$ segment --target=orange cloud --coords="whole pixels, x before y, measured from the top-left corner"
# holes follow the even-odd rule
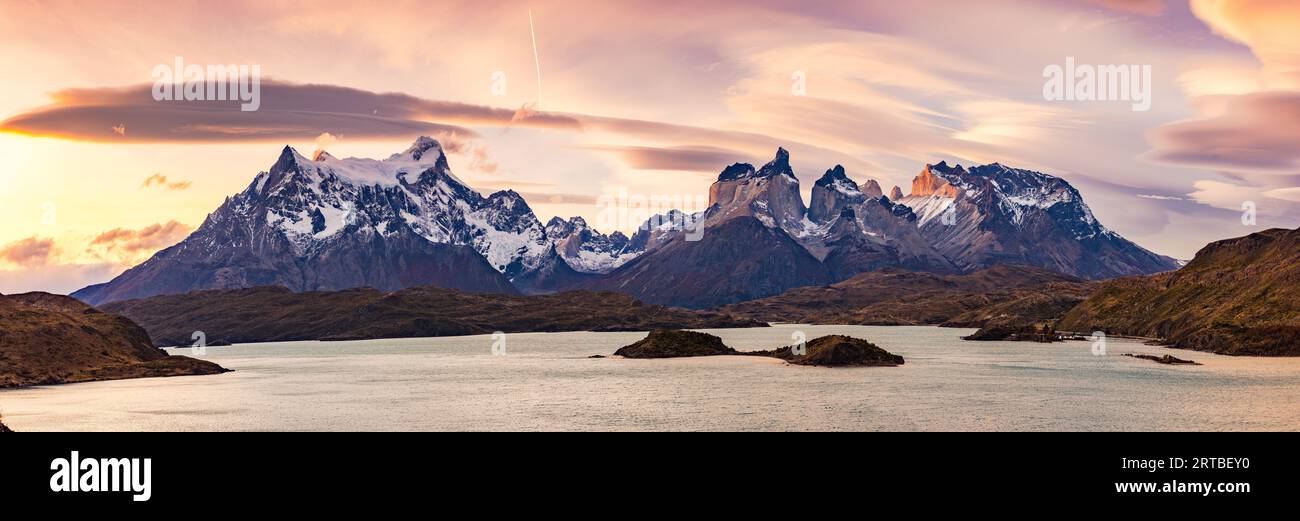
[[[43,239],[33,236],[6,244],[0,248],[0,259],[13,265],[23,267],[42,266],[48,264],[56,251],[54,240],[47,238]]]
[[[1190,5],[1193,13],[1214,31],[1228,39],[1246,45],[1263,64],[1267,79],[1274,83],[1274,87],[1300,88],[1300,32],[1295,28],[1300,27],[1300,3],[1290,0],[1192,0]]]
[[[748,154],[722,148],[689,146],[677,147],[613,146],[588,146],[587,149],[614,153],[632,168],[650,170],[667,170],[714,173],[725,166]]]
[[[101,233],[91,241],[91,247],[101,247],[107,252],[112,252],[132,256],[141,253],[149,253],[175,244],[183,239],[192,231],[192,227],[175,221],[170,221],[164,224],[153,224],[141,229],[136,230],[117,228]]]
[[[1300,85],[1300,30],[1300,4],[1291,0],[1191,0],[1191,10],[1216,33],[1230,40],[1246,45],[1262,64],[1257,74],[1251,74],[1246,66],[1225,67],[1221,65],[1183,74],[1184,87],[1193,98],[1200,117],[1157,127],[1150,134],[1154,147],[1150,157],[1167,162],[1224,169],[1233,172],[1263,172],[1292,175],[1300,163]]]
[[[170,182],[167,176],[156,173],[148,177],[142,184],[141,188],[144,189],[154,186],[160,186],[173,191],[186,190],[192,186],[192,181],[182,181]]]
[[[1293,174],[1300,164],[1300,92],[1263,92],[1225,98],[1219,114],[1211,117],[1165,125],[1152,132],[1151,138],[1156,146],[1152,154],[1154,158],[1168,162],[1228,169],[1270,171],[1283,174]]]

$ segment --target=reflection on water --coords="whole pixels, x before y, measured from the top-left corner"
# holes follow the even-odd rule
[[[18,430],[879,430],[1300,430],[1300,359],[1228,357],[1144,346],[1134,341],[1110,339],[1109,356],[1092,356],[1090,342],[1043,344],[960,341],[970,330],[927,327],[785,326],[711,331],[739,350],[767,349],[789,344],[793,331],[805,331],[809,339],[835,333],[863,337],[907,359],[903,367],[838,369],[792,366],[770,359],[727,357],[663,360],[590,359],[642,338],[645,333],[544,333],[507,335],[503,355],[493,355],[492,336],[320,343],[305,342],[209,347],[205,357],[236,371],[225,375],[116,381],[0,391],[0,413]],[[1167,366],[1118,355],[1129,353],[1172,354],[1206,364],[1201,366]]]

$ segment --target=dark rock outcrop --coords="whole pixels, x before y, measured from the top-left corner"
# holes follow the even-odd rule
[[[0,296],[0,387],[11,387],[147,377],[214,374],[228,371],[213,363],[182,356],[171,356],[153,346],[146,331],[125,317],[102,312],[69,297],[40,293]]]
[[[803,347],[804,353],[798,354],[795,346],[786,346],[776,350],[746,353],[755,356],[767,356],[781,359],[793,364],[829,367],[850,367],[899,366],[905,363],[904,358],[888,352],[865,340],[842,335],[829,335],[810,340]]]
[[[613,355],[639,359],[732,355],[739,354],[735,350],[725,345],[719,337],[704,333],[676,330],[654,330],[646,338],[617,350]]]

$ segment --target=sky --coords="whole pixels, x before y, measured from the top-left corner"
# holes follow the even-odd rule
[[[1101,223],[1154,252],[1188,260],[1206,243],[1272,227],[1300,227],[1300,30],[1300,2],[1288,0],[1020,0],[876,2],[802,1],[651,1],[171,2],[165,10],[146,2],[0,1],[0,169],[0,292],[68,292],[109,278],[183,238],[228,196],[240,192],[289,145],[306,154],[325,147],[334,157],[388,157],[424,134],[442,141],[454,173],[480,192],[516,189],[541,218],[580,216],[597,223],[600,197],[620,194],[697,201],[726,164],[764,163],[785,146],[806,194],[825,170],[842,163],[852,178],[910,191],[911,181],[926,163],[1003,164],[1061,176],[1079,189]],[[260,107],[242,112],[237,101],[154,101],[154,70],[184,64],[257,66],[261,74]],[[1132,65],[1150,68],[1150,110],[1136,111],[1130,101],[1047,99],[1045,69],[1068,61],[1089,66]],[[1242,221],[1247,201],[1256,209],[1254,222]],[[629,231],[640,223],[614,222],[604,226]]]

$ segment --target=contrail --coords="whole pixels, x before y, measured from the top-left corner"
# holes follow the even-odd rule
[[[537,105],[540,110],[542,94],[542,90],[540,70],[540,61],[537,48],[534,24],[531,9],[528,10],[530,26],[530,32],[532,40],[537,78]]]

